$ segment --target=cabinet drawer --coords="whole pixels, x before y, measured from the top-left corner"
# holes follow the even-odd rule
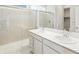
[[[45,45],[43,45],[43,54],[59,54],[57,52]]]
[[[41,37],[37,35],[32,33],[31,36],[35,38],[40,41],[42,41],[42,38]]]
[[[74,52],[70,50],[59,45],[46,39],[43,39],[43,44],[44,44],[52,48],[53,49],[55,49],[58,53],[62,54],[60,53],[65,54],[73,54]]]

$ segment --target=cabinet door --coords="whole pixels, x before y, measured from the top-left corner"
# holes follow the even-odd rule
[[[34,39],[34,54],[42,54],[42,42],[36,39]]]
[[[30,41],[29,44],[30,42],[30,47],[32,51],[30,52],[33,53],[34,53],[34,39],[31,35],[30,37]]]
[[[50,48],[45,45],[43,45],[43,54],[59,54],[57,52]]]

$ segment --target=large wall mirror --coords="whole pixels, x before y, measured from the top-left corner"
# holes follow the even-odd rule
[[[46,5],[46,6],[44,6],[42,5],[42,6],[40,6],[41,8],[39,8],[39,5],[37,9],[39,10],[37,11],[39,15],[38,18],[39,19],[39,27],[48,27],[48,28],[55,28],[55,29],[66,30],[66,31],[71,31],[71,32],[79,32],[79,16],[78,15],[79,15],[79,6],[74,6],[74,5],[71,6],[71,5],[52,5],[50,6],[50,5]],[[39,9],[38,8],[39,8]]]

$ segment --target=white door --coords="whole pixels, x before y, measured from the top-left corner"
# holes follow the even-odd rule
[[[34,54],[42,54],[42,42],[41,42],[36,39],[34,39]]]
[[[43,54],[59,54],[57,52],[45,45],[43,45]]]
[[[78,32],[79,32],[79,6],[75,7],[75,31]]]

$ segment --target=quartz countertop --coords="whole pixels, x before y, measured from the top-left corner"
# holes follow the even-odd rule
[[[79,33],[72,32],[68,32],[63,30],[54,29],[48,28],[41,29],[43,28],[38,28],[40,29],[35,29],[29,30],[30,32],[40,36],[47,39],[48,40],[50,40],[52,42],[58,43],[57,44],[69,49],[77,53],[79,53],[79,36],[78,38],[79,34]],[[58,36],[63,36],[63,33],[67,35],[72,38],[75,42],[73,43],[68,43],[70,44],[64,43],[62,43],[59,41],[60,40],[55,37]]]

